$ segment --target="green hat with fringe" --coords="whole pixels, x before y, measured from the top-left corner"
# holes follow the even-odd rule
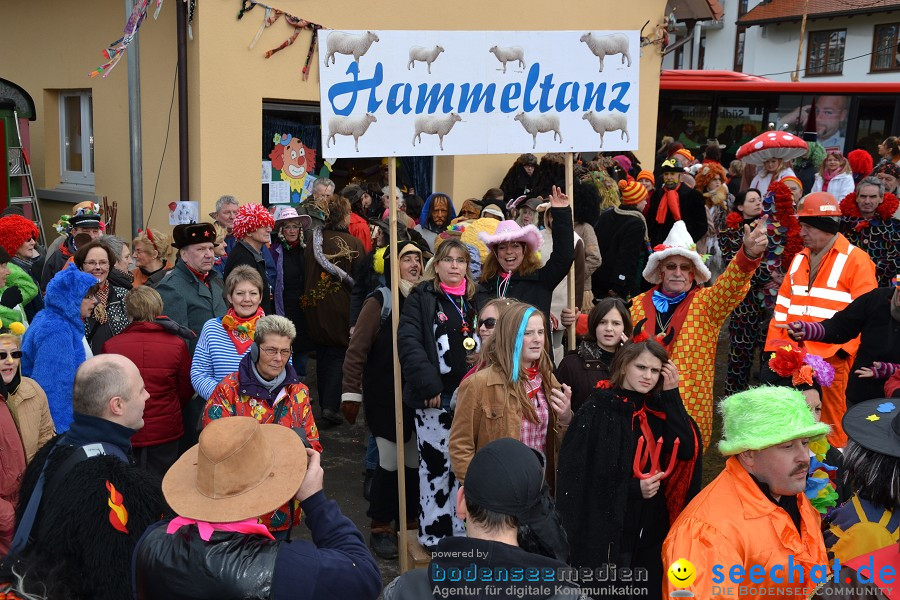
[[[830,425],[816,422],[807,404],[803,393],[792,388],[767,386],[751,389],[728,397],[721,401],[719,409],[723,419],[723,438],[718,445],[720,452],[727,456],[737,454],[747,450],[759,450],[792,440],[803,438],[817,438],[830,432]]]

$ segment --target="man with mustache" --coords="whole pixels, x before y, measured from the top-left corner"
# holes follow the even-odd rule
[[[663,162],[660,168],[663,184],[654,192],[645,213],[651,247],[663,243],[676,221],[683,220],[692,239],[697,241],[706,233],[707,225],[705,202],[701,194],[682,182],[680,178],[685,171],[678,161],[673,158]]]
[[[802,392],[785,387],[761,387],[736,394],[722,400],[723,436],[717,447],[727,458],[724,471],[692,500],[673,524],[663,546],[663,562],[666,569],[682,558],[692,563],[696,580],[685,588],[698,598],[754,598],[759,597],[806,598],[815,586],[810,575],[824,579],[827,559],[818,513],[804,493],[810,459],[809,442],[828,433],[829,425],[816,422]],[[664,584],[664,595],[676,588],[672,579],[678,575],[674,569]]]

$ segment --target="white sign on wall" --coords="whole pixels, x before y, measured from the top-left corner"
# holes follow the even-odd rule
[[[332,158],[374,156],[414,156],[540,152],[637,150],[639,109],[639,31],[474,32],[436,31],[322,31],[319,38],[322,140],[323,155]]]

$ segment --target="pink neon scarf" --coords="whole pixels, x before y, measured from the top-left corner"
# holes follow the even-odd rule
[[[166,533],[170,535],[174,533],[183,526],[197,525],[201,539],[208,542],[214,531],[227,531],[241,533],[251,535],[260,535],[268,538],[274,541],[274,538],[265,525],[260,524],[254,517],[243,521],[220,523],[213,523],[195,520],[184,517],[177,517],[172,519],[167,527]]]
[[[464,277],[459,284],[455,286],[449,286],[441,282],[440,285],[441,289],[446,293],[451,295],[462,296],[466,296],[467,286],[467,281]]]

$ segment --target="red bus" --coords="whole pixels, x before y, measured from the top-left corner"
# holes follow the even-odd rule
[[[777,82],[760,77],[731,71],[665,70],[661,72],[657,143],[665,136],[670,136],[693,151],[706,144],[707,139],[714,138],[723,146],[723,161],[727,165],[742,144],[768,128],[770,123],[797,133],[803,133],[810,110],[815,113],[815,123],[820,142],[827,147],[838,147],[845,153],[859,147],[871,152],[877,163],[877,147],[887,136],[900,134],[900,82],[853,83],[845,82]]]

